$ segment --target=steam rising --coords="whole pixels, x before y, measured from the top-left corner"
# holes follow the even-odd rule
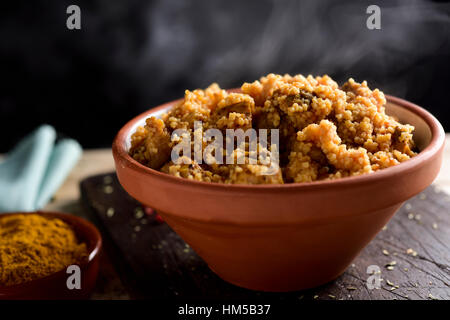
[[[207,0],[201,5],[196,1],[160,1],[145,9],[141,17],[145,32],[138,43],[123,39],[120,45],[125,45],[114,58],[114,63],[136,74],[147,90],[153,85],[162,90],[177,81],[188,81],[190,88],[203,87],[215,81],[224,87],[237,86],[241,80],[252,80],[270,72],[317,74],[327,73],[344,80],[351,75],[361,81],[368,78],[398,95],[404,95],[408,84],[403,81],[410,67],[419,63],[439,49],[449,38],[450,19],[447,5],[420,1],[390,1],[380,5],[382,30],[367,30],[366,25],[366,9],[373,1],[266,1],[245,5],[239,0],[220,5]],[[386,83],[386,75],[401,75],[394,80]],[[128,35],[118,28],[116,32],[124,38]],[[137,59],[129,59],[137,54]],[[136,46],[141,46],[137,53]]]
[[[202,88],[216,81],[224,88],[237,87],[244,81],[251,81],[271,72],[278,73],[328,74],[341,83],[351,76],[357,81],[368,80],[371,87],[378,87],[386,93],[404,97],[428,108],[450,129],[447,106],[450,75],[448,71],[450,50],[450,4],[420,0],[399,1],[341,0],[261,0],[253,1],[231,0],[167,0],[139,1],[81,0],[76,3],[81,7],[82,30],[69,32],[66,27],[66,8],[73,2],[68,0],[52,1],[36,0],[23,4],[19,4],[2,17],[0,29],[2,66],[5,93],[0,96],[0,114],[10,119],[0,130],[0,135],[9,135],[18,124],[31,128],[42,122],[57,124],[64,123],[64,132],[78,139],[85,146],[110,145],[111,138],[125,120],[153,106],[182,96],[185,89]],[[381,30],[368,30],[366,8],[374,3],[381,8]],[[110,119],[95,136],[79,128],[94,128],[105,113]]]

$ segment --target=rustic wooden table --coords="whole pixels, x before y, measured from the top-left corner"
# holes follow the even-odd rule
[[[82,205],[80,201],[79,183],[84,179],[93,175],[114,171],[114,163],[110,149],[98,149],[94,150],[86,150],[81,159],[66,181],[56,194],[53,201],[44,208],[46,210],[62,211],[74,214],[90,219],[90,215]],[[126,299],[130,298],[129,294],[123,285],[112,263],[107,255],[103,253],[101,271],[97,287],[92,296],[93,299]],[[434,184],[450,195],[450,134],[447,134],[443,165],[440,173]]]

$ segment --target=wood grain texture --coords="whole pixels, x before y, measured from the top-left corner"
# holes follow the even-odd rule
[[[227,283],[211,272],[207,266],[185,242],[164,223],[159,223],[155,215],[146,215],[142,207],[124,191],[118,182],[114,173],[89,178],[83,181],[80,188],[83,202],[92,214],[93,218],[101,228],[105,239],[108,254],[119,271],[119,275],[131,296],[137,298],[153,298],[168,297],[237,299],[241,298],[312,299],[450,299],[450,197],[439,188],[432,186],[405,204],[388,224],[354,261],[344,274],[334,281],[321,287],[305,291],[279,294],[246,290]],[[380,266],[381,288],[369,290],[366,285],[370,275],[366,271],[370,265]]]
[[[79,200],[80,197],[79,188],[80,181],[94,175],[109,172],[114,170],[114,164],[111,149],[108,148],[104,149],[97,149],[85,150],[80,160],[55,195],[52,202],[47,205],[43,210],[50,211],[61,211],[73,214],[89,219],[93,218]],[[91,298],[96,299],[127,299],[130,297],[129,293],[124,287],[116,271],[116,265],[112,265],[109,255],[103,255],[98,283]],[[437,178],[434,183],[445,191],[450,194],[450,133],[447,133],[444,153],[443,166]],[[344,288],[347,284],[351,284],[358,281],[355,277],[349,276],[336,281],[337,286]],[[366,275],[363,269],[355,264],[355,276],[364,279]],[[368,250],[376,244],[377,238],[365,249]],[[356,297],[352,290],[348,290],[348,294]],[[446,214],[444,219],[448,219],[448,208]],[[344,292],[342,292],[343,298],[347,299]],[[0,161],[5,156],[0,154]],[[321,296],[318,298],[327,298],[327,296]],[[448,243],[448,229],[447,231],[447,245]],[[347,281],[340,281],[343,279],[350,279]],[[353,271],[349,267],[348,272]],[[425,297],[427,292],[423,292]]]

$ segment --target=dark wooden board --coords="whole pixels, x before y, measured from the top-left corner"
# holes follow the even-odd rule
[[[146,214],[140,204],[130,197],[119,184],[114,173],[90,177],[80,184],[82,201],[92,212],[94,220],[102,231],[106,248],[130,294],[135,298],[148,298],[175,297],[223,299],[257,298],[286,299],[450,299],[450,196],[442,192],[437,187],[432,186],[414,198],[405,203],[388,224],[354,261],[344,274],[334,281],[323,286],[305,291],[286,293],[269,293],[246,290],[227,283],[211,272],[203,260],[166,224],[160,222],[155,214],[151,215]],[[380,266],[381,289],[368,289],[367,280],[371,275],[366,272],[370,265]]]

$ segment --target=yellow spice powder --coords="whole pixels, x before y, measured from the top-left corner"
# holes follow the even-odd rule
[[[44,277],[59,271],[70,265],[79,263],[87,259],[87,251],[86,244],[79,242],[73,229],[66,223],[59,219],[53,218],[48,218],[38,214],[18,214],[15,215],[0,217],[0,286],[9,286],[23,283]]]

